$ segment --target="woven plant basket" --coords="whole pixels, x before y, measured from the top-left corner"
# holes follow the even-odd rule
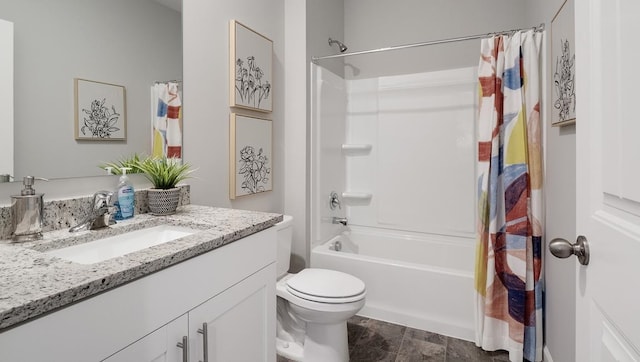
[[[176,187],[171,189],[152,189],[154,188],[148,190],[148,200],[150,212],[154,215],[169,215],[175,213],[179,202],[180,196],[180,188]]]

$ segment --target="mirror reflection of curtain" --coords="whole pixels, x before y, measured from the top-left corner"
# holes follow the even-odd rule
[[[172,81],[165,83],[157,83],[151,88],[152,110],[152,156],[182,159],[182,110],[181,97],[178,83]]]

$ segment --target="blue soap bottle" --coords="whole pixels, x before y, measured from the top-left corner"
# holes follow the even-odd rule
[[[119,179],[117,190],[117,207],[118,209],[115,216],[115,220],[124,220],[132,218],[134,216],[135,204],[135,192],[133,186],[126,173],[130,168],[125,167],[121,168],[122,174]]]

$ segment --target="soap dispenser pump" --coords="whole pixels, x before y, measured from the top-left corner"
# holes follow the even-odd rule
[[[31,176],[25,176],[23,179],[23,188],[20,195],[12,195],[11,215],[12,223],[12,241],[19,242],[42,239],[43,209],[43,193],[37,194],[33,186],[36,179],[45,181],[49,180],[42,178],[38,178]]]
[[[127,175],[127,171],[132,169],[127,167],[121,167],[121,174],[117,188],[117,210],[115,216],[115,220],[126,220],[134,217],[135,207],[135,192],[132,184]]]

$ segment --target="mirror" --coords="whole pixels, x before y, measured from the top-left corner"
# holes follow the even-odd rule
[[[172,9],[168,6],[176,0],[55,0],[0,0],[0,18],[14,23],[14,174],[16,182],[27,175],[51,178],[85,177],[105,174],[97,165],[107,161],[114,161],[134,153],[149,154],[151,145],[151,87],[155,81],[182,80],[182,44],[180,3]],[[126,115],[127,133],[126,140],[112,141],[76,140],[74,135],[74,77],[123,86],[126,91]]]

